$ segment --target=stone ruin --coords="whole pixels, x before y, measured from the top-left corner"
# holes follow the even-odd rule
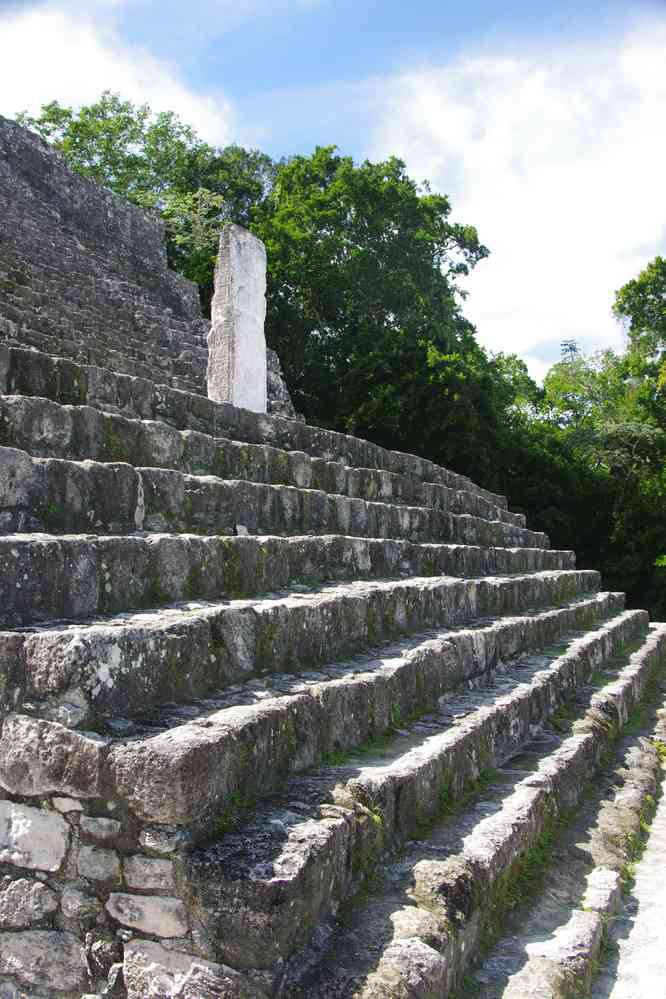
[[[453,995],[480,947],[510,876],[552,821],[575,805],[666,653],[666,630],[601,587],[598,573],[576,569],[573,552],[556,550],[499,496],[432,462],[297,421],[274,359],[262,370],[261,267],[243,284],[243,267],[262,254],[240,229],[222,235],[230,255],[209,324],[201,318],[196,288],[167,267],[160,222],[71,172],[58,154],[26,130],[0,120],[0,999],[284,997],[399,999]],[[602,921],[614,896],[594,869],[584,912]],[[540,957],[549,983],[571,972],[565,953]],[[243,329],[257,348],[243,358]]]

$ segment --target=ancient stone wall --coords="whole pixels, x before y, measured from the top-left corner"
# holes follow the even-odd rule
[[[47,353],[129,374],[198,394],[206,394],[207,336],[211,324],[202,318],[197,287],[167,267],[164,226],[159,218],[146,212],[73,172],[60,154],[34,134],[0,116],[0,341],[37,348]],[[277,362],[270,370],[268,411],[295,417]]]

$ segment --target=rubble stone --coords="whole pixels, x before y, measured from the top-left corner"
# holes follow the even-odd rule
[[[120,862],[117,852],[99,847],[88,845],[82,845],[79,851],[77,864],[79,875],[91,880],[117,882],[120,878]]]
[[[45,930],[32,930],[23,932],[5,933],[0,934],[0,974],[15,976],[21,984],[56,990],[71,991],[84,988],[87,982],[87,973],[84,949],[80,941],[71,933]]]
[[[153,890],[170,891],[174,889],[174,873],[172,861],[146,857],[139,855],[127,856],[123,864],[124,878],[130,888],[148,891]]]
[[[121,823],[117,820],[105,817],[98,817],[82,816],[79,824],[79,828],[83,834],[100,842],[104,842],[112,840],[118,836],[121,831],[122,827]]]
[[[57,894],[44,884],[26,879],[19,879],[8,883],[0,889],[0,929],[21,929],[40,923],[57,911],[59,903]]]
[[[106,905],[108,913],[121,924],[161,937],[180,937],[187,933],[188,927],[187,911],[183,902],[177,898],[157,896],[144,896],[121,893],[112,893]]]
[[[9,863],[19,867],[49,871],[57,871],[63,862],[69,844],[70,828],[60,814],[8,801],[0,801],[0,862]]]

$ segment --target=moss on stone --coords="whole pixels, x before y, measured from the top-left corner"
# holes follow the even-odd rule
[[[121,435],[113,430],[109,421],[105,421],[101,446],[101,459],[106,462],[128,462],[133,463],[133,457]]]

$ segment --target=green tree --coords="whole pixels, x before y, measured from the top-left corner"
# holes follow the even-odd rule
[[[666,259],[658,256],[640,272],[637,277],[626,284],[615,294],[614,312],[626,329],[629,339],[628,363],[633,377],[638,381],[640,402],[645,412],[655,419],[662,427],[666,427]]]
[[[628,591],[634,603],[649,605],[659,616],[666,612],[666,590],[662,574],[655,566],[655,559],[662,553],[666,534],[666,427],[659,417],[659,389],[653,349],[648,353],[643,339],[651,333],[643,327],[624,355],[607,350],[591,356],[577,354],[552,366],[544,382],[544,411],[551,422],[561,428],[573,462],[580,463],[605,484],[608,522],[604,529],[602,566],[607,585]]]
[[[654,260],[650,262],[636,278],[628,282],[615,294],[614,311],[617,317],[625,323],[632,347],[650,356],[663,356],[666,351],[666,259],[658,255]]]
[[[208,290],[211,284],[211,273],[214,268],[219,244],[219,233],[224,223],[225,205],[224,197],[200,186],[195,192],[170,191],[165,194],[162,210],[170,245],[170,264],[191,280]]]
[[[473,227],[451,223],[449,199],[413,182],[399,159],[357,165],[331,147],[319,147],[311,156],[297,156],[278,165],[270,192],[258,207],[251,227],[267,245],[269,269],[268,339],[280,355],[298,406],[310,420],[369,437],[378,442],[471,464],[482,447],[492,391],[492,364],[476,342],[473,328],[462,315],[456,279],[487,254]]]
[[[177,187],[192,156],[201,146],[193,130],[169,111],[153,115],[148,105],[137,105],[107,91],[95,103],[78,108],[63,107],[56,101],[44,105],[38,117],[31,117],[24,112],[17,116],[17,121],[35,131],[61,151],[77,171],[119,194],[147,207],[161,204],[161,196],[173,187]]]

